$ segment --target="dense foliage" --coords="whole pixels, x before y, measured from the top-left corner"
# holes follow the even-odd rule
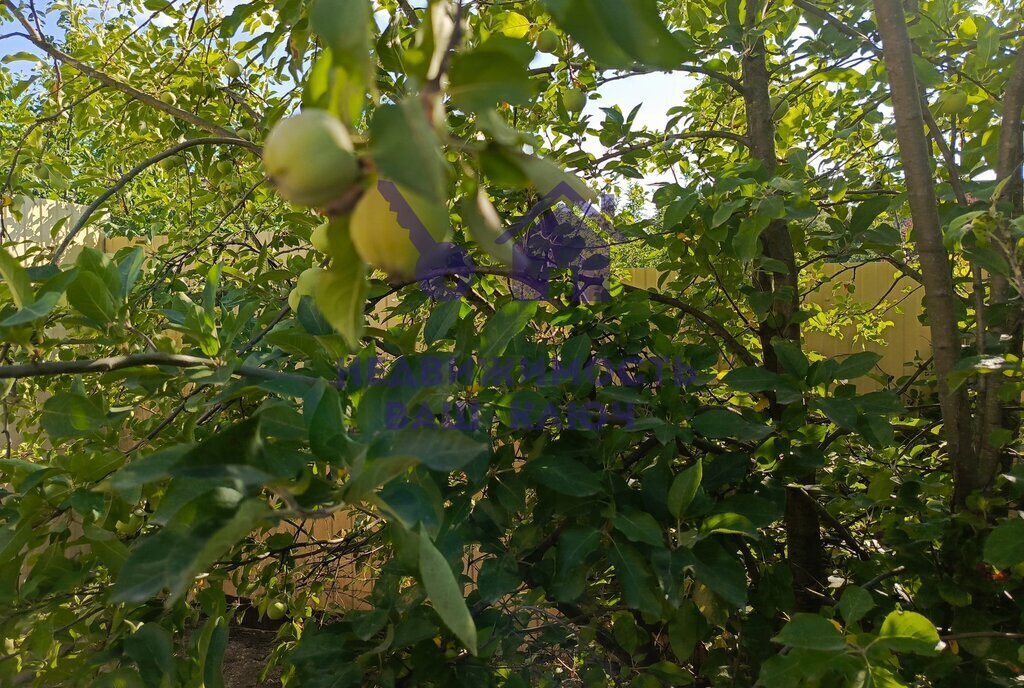
[[[0,499],[0,685],[220,686],[222,660],[236,622],[278,621],[273,664],[289,686],[941,686],[1010,686],[1024,683],[1024,518],[1020,448],[1024,34],[1019,4],[992,2],[645,0],[430,1],[376,0],[1,3],[0,34],[11,47],[0,71],[0,178],[8,223],[30,197],[89,205],[81,220],[54,227],[55,245],[23,245],[1,227],[0,373],[6,450]],[[610,299],[581,303],[564,274],[540,301],[521,300],[498,235],[555,188],[592,198],[618,193],[612,258],[665,271],[657,291],[610,284]],[[932,343],[900,376],[884,375],[870,351],[830,358],[805,346],[805,331],[859,325],[870,340],[897,299],[858,304],[855,293],[812,308],[807,295],[877,261],[923,288]],[[388,231],[381,179],[399,188],[435,240],[464,248],[476,267],[456,293],[445,263],[424,286],[409,272],[420,254]],[[656,72],[692,74],[661,131],[637,126],[635,113],[600,105],[603,84]],[[136,242],[111,254],[74,245],[86,226]],[[266,147],[271,129],[302,108],[322,123]],[[495,375],[486,365],[503,356],[522,365]],[[648,200],[633,183],[662,178]],[[366,316],[391,297],[387,320]],[[450,357],[468,364],[445,376]]]

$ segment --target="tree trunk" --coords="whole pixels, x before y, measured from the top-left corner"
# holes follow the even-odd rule
[[[783,263],[788,271],[784,274],[758,270],[754,277],[754,286],[760,291],[774,296],[769,314],[758,326],[765,366],[777,372],[782,371],[772,346],[772,339],[781,338],[800,345],[800,329],[795,317],[799,309],[798,272],[792,240],[785,220],[775,220],[768,225],[761,237],[762,251],[766,257]],[[797,611],[816,611],[820,605],[824,574],[819,515],[813,500],[799,487],[787,488],[784,522],[786,531],[788,562],[792,578]],[[775,134],[764,39],[760,36],[744,56],[742,78],[748,137],[752,154],[771,173],[776,167]],[[747,28],[749,34],[761,10],[761,3],[750,3],[747,7]],[[798,477],[799,482],[806,485],[815,484],[815,474]],[[772,412],[776,419],[780,419],[783,409],[773,401]]]
[[[1003,94],[1003,108],[997,167],[997,180],[1007,180],[1001,194],[1001,200],[1009,204],[1011,214],[1015,217],[1024,214],[1024,178],[1021,173],[1024,160],[1024,127],[1021,122],[1024,111],[1024,48],[1017,55]],[[999,471],[1010,469],[1008,454],[990,442],[992,433],[1000,429],[1006,429],[1016,436],[1020,428],[1020,412],[1006,408],[999,396],[1004,382],[1002,376],[989,376],[984,400],[980,439],[983,443],[980,452],[981,469],[987,471],[991,483]],[[1024,322],[1019,301],[1011,308],[1009,302],[1021,294],[1014,294],[1009,281],[999,274],[991,277],[991,303],[1004,306],[1005,316],[994,328],[1003,344],[1001,353],[1009,353],[1020,358],[1022,354],[1022,326]],[[1000,236],[999,244],[1004,247],[1005,258],[1012,264],[1015,259],[1013,245],[1004,225],[996,229]]]
[[[882,38],[884,61],[890,85],[898,142],[913,223],[912,239],[919,256],[938,384],[938,393],[943,425],[943,434],[952,463],[954,476],[954,505],[961,506],[972,491],[985,488],[991,479],[980,469],[973,447],[973,433],[966,389],[951,390],[946,380],[960,360],[961,341],[949,258],[944,246],[934,187],[930,152],[927,143],[918,87],[913,69],[911,45],[907,31],[904,11],[900,0],[874,0],[876,22]]]

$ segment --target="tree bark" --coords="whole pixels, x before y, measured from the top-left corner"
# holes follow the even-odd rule
[[[927,142],[918,86],[913,69],[912,49],[907,30],[905,14],[900,0],[874,0],[876,23],[882,39],[884,62],[889,82],[896,123],[897,138],[913,223],[912,236],[920,261],[937,377],[939,402],[943,423],[943,432],[954,473],[954,505],[961,506],[972,491],[985,488],[990,480],[981,473],[972,444],[972,425],[965,387],[953,391],[948,384],[948,378],[959,362],[961,343],[950,262],[943,240],[932,171],[932,161]]]
[[[781,373],[781,367],[772,345],[774,339],[781,338],[800,345],[800,327],[795,317],[799,308],[798,270],[792,240],[786,220],[773,220],[761,236],[763,256],[784,263],[787,270],[785,274],[758,270],[754,277],[754,287],[773,296],[772,307],[768,315],[758,326],[765,367]],[[819,608],[824,575],[819,513],[812,499],[799,487],[787,488],[784,522],[786,531],[788,563],[792,578],[797,611],[813,612]],[[765,40],[759,35],[743,57],[742,83],[747,125],[747,137],[752,154],[771,174],[777,167],[773,109],[770,98]],[[747,29],[750,34],[761,11],[762,3],[750,3],[747,7]],[[803,484],[814,484],[816,476],[812,473],[796,479]],[[772,412],[777,420],[781,417],[783,409],[773,401]]]
[[[1006,182],[999,199],[1008,204],[1010,213],[1016,218],[1024,214],[1024,177],[1021,172],[1024,161],[1024,124],[1021,119],[1024,114],[1024,47],[1017,54],[1003,94],[1003,109],[998,148],[997,179]],[[985,392],[979,439],[983,442],[979,453],[981,470],[987,471],[991,483],[999,472],[1010,469],[1008,455],[990,441],[993,433],[1000,429],[1006,429],[1016,436],[1020,428],[1021,416],[1018,411],[1008,409],[999,397],[1004,381],[1002,376],[988,376]],[[1009,304],[1014,297],[1007,279],[999,274],[991,277],[991,302],[1003,306],[1006,315],[994,328],[1004,346],[1003,352],[1021,357],[1024,346],[1024,319],[1019,302],[1010,309]],[[1013,243],[1004,225],[996,229],[1000,236],[998,244],[1004,247],[1005,258],[1012,263],[1016,259]]]

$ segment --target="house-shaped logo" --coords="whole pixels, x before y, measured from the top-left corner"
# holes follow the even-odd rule
[[[614,196],[603,194],[598,208],[569,184],[562,181],[497,239],[498,246],[512,242],[511,290],[516,300],[548,300],[551,296],[551,286],[558,273],[568,273],[572,280],[572,301],[577,304],[609,300],[610,245],[624,240],[609,219],[614,210]],[[465,295],[476,271],[475,264],[463,248],[453,243],[437,241],[425,226],[393,183],[381,181],[378,187],[402,226],[410,232],[410,238],[420,255],[416,270],[417,281],[427,294],[436,300],[452,300]]]

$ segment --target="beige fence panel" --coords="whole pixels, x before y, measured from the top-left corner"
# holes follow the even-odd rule
[[[832,290],[834,286],[853,285],[856,302],[866,311],[871,311],[877,325],[885,325],[882,335],[884,343],[865,343],[857,340],[857,330],[851,326],[843,327],[837,335],[811,331],[805,326],[804,337],[807,350],[829,357],[842,356],[863,351],[874,351],[882,356],[878,368],[896,378],[913,373],[919,365],[931,355],[929,330],[919,319],[923,309],[923,291],[918,284],[889,265],[881,262],[859,266],[851,278],[844,276],[836,282],[823,285],[808,295],[804,304],[830,308],[835,301]]]
[[[930,341],[928,329],[918,320],[922,310],[923,291],[918,284],[886,263],[869,263],[854,269],[846,270],[835,282],[827,282],[804,296],[803,308],[831,309],[834,303],[833,289],[852,286],[856,301],[862,310],[878,310],[876,316],[886,323],[882,333],[884,344],[859,340],[855,326],[842,327],[834,334],[820,332],[806,325],[802,328],[805,350],[826,357],[839,357],[863,351],[873,351],[883,356],[878,365],[881,371],[896,378],[912,373],[921,361],[930,357]],[[629,269],[624,281],[634,287],[657,290],[662,272],[651,268]],[[836,275],[843,267],[834,265],[826,274],[830,277]],[[876,388],[878,383],[867,381],[860,383],[866,388]]]

